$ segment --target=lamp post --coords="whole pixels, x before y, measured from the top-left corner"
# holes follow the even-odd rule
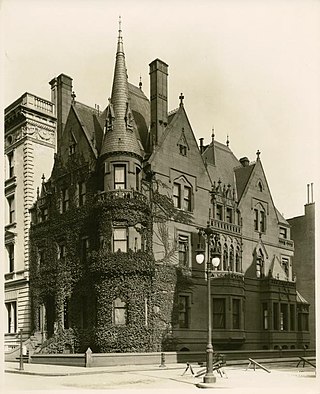
[[[210,387],[210,383],[211,384],[216,382],[216,378],[213,373],[213,356],[212,335],[212,331],[211,290],[211,282],[212,266],[218,267],[220,263],[220,254],[217,248],[217,234],[213,231],[208,223],[206,228],[199,228],[199,236],[203,236],[205,240],[206,246],[206,255],[207,259],[206,263],[207,283],[207,305],[208,309],[207,322],[207,336],[206,359],[206,373],[203,379],[203,383],[199,383],[197,387]],[[204,250],[198,249],[196,256],[196,262],[201,265],[205,259]],[[212,242],[214,239],[214,247],[212,247]]]

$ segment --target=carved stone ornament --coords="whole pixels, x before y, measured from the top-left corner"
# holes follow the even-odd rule
[[[22,127],[20,132],[17,132],[16,137],[16,141],[20,139],[25,136],[31,136],[36,139],[41,140],[43,140],[47,142],[52,143],[54,142],[54,131],[46,128],[28,124]]]

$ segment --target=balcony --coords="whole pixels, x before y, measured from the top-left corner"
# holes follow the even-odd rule
[[[44,112],[44,113],[54,115],[54,104],[51,102],[47,100],[42,99],[38,97],[28,93],[27,93],[22,97],[22,101],[21,104],[26,107],[36,109],[37,111]]]
[[[241,227],[242,226],[231,223],[230,223],[215,219],[211,219],[210,223],[213,228],[221,231],[235,234],[241,234]]]
[[[217,270],[215,271],[213,271],[211,275],[212,278],[220,278],[237,280],[244,281],[244,273],[227,271]]]
[[[294,249],[294,241],[293,241],[289,239],[279,238],[279,244],[284,247],[288,249]]]
[[[110,201],[118,199],[140,201],[146,204],[148,203],[148,201],[147,197],[143,194],[135,190],[117,189],[118,190],[100,192],[98,195],[98,201]]]

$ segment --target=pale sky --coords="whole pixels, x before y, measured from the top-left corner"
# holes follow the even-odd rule
[[[256,160],[256,150],[261,150],[261,158],[275,205],[286,218],[302,215],[307,198],[307,184],[314,182],[314,197],[316,201],[319,182],[320,113],[320,1],[302,0],[281,1],[237,0],[214,1],[160,0],[154,1],[60,0],[0,0],[3,49],[3,102],[5,107],[27,91],[50,100],[49,80],[63,72],[72,78],[77,100],[93,107],[97,104],[104,109],[110,96],[118,30],[118,16],[122,16],[122,26],[129,81],[137,85],[141,74],[144,93],[149,97],[149,63],[157,57],[169,64],[169,111],[179,106],[179,93],[185,94],[185,108],[197,140],[203,136],[209,144],[214,125],[216,140],[224,143],[229,134],[230,147],[238,159],[246,155],[251,161]]]

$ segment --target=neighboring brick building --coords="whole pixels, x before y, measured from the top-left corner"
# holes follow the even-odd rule
[[[220,250],[221,262],[212,281],[213,315],[213,342],[216,349],[271,349],[309,346],[309,332],[303,322],[308,316],[308,304],[297,290],[292,265],[294,246],[290,233],[290,226],[275,207],[265,176],[259,150],[255,163],[245,157],[237,160],[228,145],[215,141],[213,133],[211,143],[205,146],[201,137],[199,147],[187,116],[182,93],[178,108],[169,113],[167,103],[168,65],[157,58],[150,65],[150,102],[140,87],[128,83],[121,31],[119,31],[113,85],[109,105],[102,113],[77,101],[72,91],[72,79],[63,74],[51,81],[52,100],[57,109],[57,151],[51,177],[42,184],[40,194],[32,209],[30,276],[32,308],[32,329],[49,351],[84,351],[89,346],[95,351],[144,351],[168,349],[204,350],[207,336],[207,289],[205,266],[196,264],[195,255],[201,241],[197,229],[208,225],[217,235],[215,245]]]
[[[304,215],[288,219],[288,221],[291,227],[291,236],[295,245],[295,252],[293,258],[293,269],[297,279],[296,282],[297,289],[302,293],[310,305],[309,314],[310,348],[315,349],[316,345],[315,309],[315,268],[316,270],[315,261],[315,204],[313,201],[313,184],[308,185],[308,200],[304,207]]]
[[[29,338],[31,331],[29,285],[29,247],[30,209],[36,198],[36,192],[41,183],[41,176],[49,177],[51,172],[55,147],[55,138],[56,120],[54,110],[54,106],[51,102],[28,93],[26,93],[5,109],[5,161],[6,165],[5,180],[5,195],[6,201],[5,224],[5,270],[5,279],[4,283],[5,291],[5,349],[9,350],[19,343],[19,331],[23,329],[23,338]]]

